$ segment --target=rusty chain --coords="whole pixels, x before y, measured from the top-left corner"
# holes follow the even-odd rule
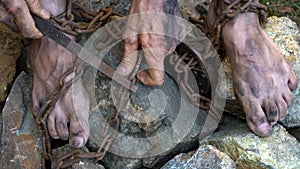
[[[92,33],[102,26],[114,19],[121,16],[121,15],[115,12],[113,12],[112,8],[101,8],[96,12],[90,12],[85,9],[77,0],[68,0],[66,12],[63,13],[58,16],[51,16],[50,20],[55,27],[60,30],[71,35],[76,36],[83,33]],[[84,21],[77,22],[75,19],[77,17]],[[73,7],[79,9],[76,11],[72,10]]]
[[[197,65],[199,65],[198,60],[197,60],[188,52],[180,56],[177,53],[170,55],[169,62],[173,66],[175,71],[177,75],[176,79],[179,84],[179,85],[186,95],[192,104],[197,107],[204,110],[208,110],[210,109],[211,101],[210,99],[204,96],[199,94],[199,92],[195,92],[195,91],[191,85],[190,86],[188,75],[190,70],[194,70],[201,71]],[[209,84],[207,74],[203,74],[203,78],[205,78]],[[184,60],[188,63],[186,64],[182,64]]]
[[[189,20],[193,23],[205,33],[210,39],[217,49],[219,49],[221,45],[221,39],[220,41],[222,28],[230,19],[241,13],[251,12],[256,13],[258,14],[260,23],[262,25],[266,23],[267,23],[267,21],[266,6],[265,6],[261,4],[256,0],[223,0],[227,6],[216,20],[213,25],[213,30],[209,30],[208,26],[207,25],[207,18],[204,14],[198,18],[196,18],[190,17]]]

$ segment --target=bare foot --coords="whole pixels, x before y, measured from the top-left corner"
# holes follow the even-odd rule
[[[298,84],[297,78],[290,65],[277,48],[272,41],[264,32],[261,28],[258,21],[258,15],[254,13],[241,13],[236,16],[225,25],[222,30],[221,35],[226,51],[230,58],[233,72],[234,89],[242,104],[247,120],[248,125],[253,132],[261,137],[265,137],[270,135],[272,131],[271,127],[286,116],[287,109],[292,103],[294,98],[292,91],[296,89]]]
[[[83,85],[81,78],[71,85],[57,102],[52,112],[48,115],[47,123],[49,132],[52,138],[57,139],[69,140],[70,143],[73,147],[78,148],[84,146],[88,139],[89,135],[89,127],[88,120],[90,105],[89,98]],[[49,98],[49,97],[59,83],[59,79],[61,75],[75,64],[76,57],[65,49],[46,37],[37,40],[33,40],[32,45],[31,43],[30,58],[31,66],[33,70],[34,82],[32,94],[33,106],[33,112],[36,117],[40,112],[42,107]],[[51,4],[58,9],[51,8],[50,12],[54,13],[64,6],[59,3]],[[75,76],[74,72],[66,77],[65,82],[70,80]],[[48,6],[51,6],[48,1]]]
[[[133,69],[136,63],[137,59],[137,50],[140,43],[144,52],[146,61],[149,67],[148,71],[143,71],[139,72],[137,76],[140,81],[145,84],[150,85],[162,85],[164,81],[164,59],[167,53],[172,53],[175,49],[178,44],[176,40],[166,37],[166,30],[168,19],[167,15],[163,15],[164,14],[168,14],[178,16],[180,16],[177,0],[155,0],[149,1],[137,0],[133,0],[130,12],[130,14],[135,14],[134,16],[130,16],[128,22],[126,31],[123,36],[125,39],[125,50],[123,60],[121,64],[118,68],[118,71],[125,76],[129,75]],[[168,31],[172,31],[175,25],[172,27],[168,27]],[[157,15],[158,12],[162,15]]]

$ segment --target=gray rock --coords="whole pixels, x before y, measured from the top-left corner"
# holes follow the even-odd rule
[[[9,90],[12,85],[12,82],[14,78],[16,70],[16,61],[18,58],[20,54],[20,52],[23,46],[22,42],[22,38],[23,39],[21,35],[13,32],[6,27],[6,26],[1,23],[0,24],[0,78],[0,102],[4,102],[6,98]]]
[[[291,64],[299,79],[300,77],[300,51],[299,40],[300,38],[299,33],[299,29],[296,23],[286,17],[278,17],[274,16],[269,18],[268,17],[269,21],[266,25],[265,31],[279,48],[281,52],[287,59]],[[221,90],[222,96],[228,99],[225,111],[236,115],[242,118],[246,118],[242,110],[241,106],[239,102],[235,96],[232,86],[232,73],[230,64],[228,56],[226,57],[223,63],[225,71],[226,77],[226,84],[224,84]],[[300,107],[299,101],[300,103],[300,84],[294,93],[295,99],[293,105],[288,109],[287,116],[282,122],[284,126],[289,128],[294,127],[300,127]]]
[[[72,169],[105,169],[101,164],[97,164],[97,162],[90,160],[87,159],[83,160],[73,165],[72,164]]]
[[[113,169],[114,168],[138,168],[142,166],[153,167],[161,160],[165,158],[169,153],[182,151],[186,149],[191,149],[197,141],[197,137],[201,131],[204,123],[203,119],[206,113],[199,110],[199,116],[188,115],[189,110],[185,110],[186,118],[183,118],[180,112],[178,107],[180,104],[176,98],[179,98],[177,89],[171,86],[176,86],[170,78],[166,77],[165,84],[161,87],[146,87],[138,83],[139,93],[132,94],[129,102],[126,108],[121,113],[120,117],[121,123],[120,129],[115,140],[112,145],[110,151],[103,160],[106,167]],[[106,80],[102,78],[97,84],[99,92],[96,96],[99,97],[98,100],[99,111],[92,112],[90,116],[91,135],[89,147],[96,149],[102,141],[103,136],[101,134],[105,124],[105,119],[114,111],[113,102],[108,96],[111,91],[110,84],[111,80]],[[151,103],[158,101],[166,107],[160,107],[161,104],[155,103],[156,107],[152,107]],[[176,125],[174,122],[178,116],[183,120]],[[172,124],[177,126],[172,127]]]
[[[210,145],[204,145],[199,147],[196,151],[190,152],[186,154],[182,154],[178,155],[171,160],[160,169],[176,169],[180,168],[201,169],[234,169],[236,168],[235,164],[231,158],[226,154],[220,151],[214,147]]]
[[[242,169],[247,168],[254,168],[265,169],[269,168],[280,169],[280,168],[293,169],[299,168],[300,164],[300,143],[293,137],[280,125],[276,125],[273,130],[273,134],[270,136],[265,138],[261,138],[252,133],[248,128],[247,124],[243,124],[239,125],[234,125],[235,129],[229,130],[224,130],[214,133],[211,138],[199,144],[206,145],[210,145],[214,146],[219,150],[225,153],[235,162],[237,167]]]
[[[72,148],[70,145],[66,145],[52,150],[53,160],[51,164],[51,168],[57,168],[57,163],[60,157],[61,157],[64,155],[66,155],[76,151],[89,152],[89,150],[85,147],[83,147],[79,149]],[[100,163],[99,165],[96,159],[80,159],[79,161],[69,166],[69,168],[76,169],[105,169]],[[68,159],[62,162],[66,163],[71,162],[69,161],[74,160],[75,157],[73,156]]]
[[[22,72],[16,80],[8,97],[2,114],[2,120],[3,126],[2,137],[0,146],[1,154],[0,163],[2,168],[40,168],[42,164],[41,158],[42,156],[42,151],[41,134],[38,129],[36,122],[32,115],[31,93],[32,87],[32,77]]]
[[[153,168],[157,168],[162,165],[169,158],[179,153],[193,149],[197,146],[197,140],[201,134],[203,139],[218,126],[214,123],[207,126],[203,127],[206,119],[207,113],[191,105],[184,94],[180,91],[176,83],[172,77],[177,77],[173,74],[169,76],[166,73],[164,85],[160,87],[154,87],[146,86],[138,82],[136,84],[139,88],[137,93],[131,93],[127,103],[120,113],[120,126],[115,139],[103,161],[106,168],[137,168],[142,167]],[[96,150],[103,141],[104,135],[102,135],[105,127],[106,120],[115,110],[114,106],[116,101],[121,97],[118,94],[118,86],[109,79],[99,74],[94,82],[96,87],[95,94],[96,105],[90,115],[91,136],[87,146],[91,149]],[[105,62],[114,68],[117,67],[123,54],[123,43],[116,44],[105,56],[92,49],[89,50],[101,56]],[[185,43],[194,43],[197,45],[195,49],[204,49],[201,51],[210,52],[210,57],[215,56],[215,53],[211,52],[208,44],[209,40],[198,42],[204,38],[199,37],[200,33],[190,28]],[[85,45],[88,49],[93,46],[93,37],[92,35]],[[103,44],[102,46],[110,47],[112,45]],[[112,133],[112,128],[110,128],[108,133]],[[169,69],[175,67],[165,66]],[[144,63],[140,66],[144,69]],[[214,58],[210,58],[212,63]],[[101,35],[106,34],[102,32]],[[215,71],[215,67],[212,67]],[[111,126],[114,126],[112,122]]]
[[[104,166],[111,169],[118,168],[137,168],[141,167],[156,168],[163,163],[164,160],[175,154],[195,148],[200,134],[204,137],[212,132],[215,128],[206,126],[206,128],[203,128],[207,113],[191,105],[184,94],[180,90],[173,78],[170,76],[177,77],[173,75],[166,75],[164,85],[160,87],[150,87],[137,82],[138,92],[131,94],[127,103],[120,113],[120,128],[113,142],[108,154],[103,158]],[[95,91],[95,97],[97,101],[97,105],[90,115],[90,120],[91,134],[88,147],[92,149],[97,149],[103,141],[104,135],[102,135],[105,127],[105,121],[115,110],[114,106],[119,98],[118,91],[118,85],[112,82],[108,78],[98,75],[95,81],[96,88]],[[104,57],[104,61],[114,67],[120,63],[122,44],[118,44]],[[110,129],[109,133],[113,132]]]

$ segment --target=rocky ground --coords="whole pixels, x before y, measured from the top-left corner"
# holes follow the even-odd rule
[[[204,133],[208,130],[203,125],[205,111],[197,110],[195,114],[189,113],[196,109],[184,109],[185,115],[181,117],[179,102],[180,92],[174,80],[167,76],[164,85],[160,87],[146,87],[138,83],[140,93],[132,94],[130,103],[120,117],[121,122],[120,131],[110,150],[99,165],[94,159],[85,159],[71,166],[76,169],[105,168],[111,169],[130,168],[161,168],[165,169],[174,168],[242,168],[273,168],[279,168],[295,169],[300,168],[300,145],[299,141],[300,135],[300,112],[299,108],[300,96],[300,86],[294,93],[296,97],[293,105],[289,109],[287,118],[273,128],[273,133],[270,137],[264,138],[257,137],[248,129],[239,103],[235,97],[231,85],[231,69],[227,58],[223,62],[227,79],[222,87],[220,96],[227,99],[224,118],[218,129],[208,139]],[[0,110],[2,110],[0,114],[0,151],[2,168],[37,168],[41,165],[40,160],[42,152],[40,132],[32,116],[31,99],[32,77],[29,73],[24,72],[15,74],[17,66],[25,67],[27,53],[24,49],[20,58],[20,52],[24,47],[24,41],[22,37],[10,31],[0,24],[0,103]],[[270,17],[265,30],[277,45],[293,66],[300,79],[300,39],[298,26],[287,17]],[[111,93],[112,87],[110,79],[99,75],[91,85],[86,87],[94,88],[96,109],[92,109],[90,118],[91,138],[83,151],[93,151],[100,145],[102,137],[98,134],[103,130],[105,120],[114,109]],[[184,1],[178,1],[185,17],[198,14],[193,5]],[[121,55],[122,47],[120,43],[109,53],[106,61],[113,65],[117,65],[115,57]],[[63,154],[69,153],[73,149],[61,143],[62,147],[55,145],[52,152],[56,159]],[[124,0],[116,4],[116,9],[126,14],[129,8],[128,1]],[[100,1],[100,6],[111,5],[106,1]],[[120,10],[124,5],[126,10]],[[190,105],[184,101],[183,105]],[[166,107],[156,106],[162,104]],[[56,166],[55,162],[52,167]]]

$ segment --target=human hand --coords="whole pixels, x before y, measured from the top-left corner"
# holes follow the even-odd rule
[[[166,55],[174,51],[179,42],[177,36],[185,31],[182,26],[176,22],[176,16],[180,17],[180,14],[177,0],[154,0],[150,1],[138,0],[133,0],[128,20],[125,31],[123,35],[125,42],[124,46],[125,50],[122,62],[117,70],[121,75],[127,76],[131,73],[137,61],[137,50],[140,43],[144,53],[145,59],[149,67],[148,71],[142,71],[137,74],[137,78],[143,83],[149,85],[154,85],[159,86],[163,84],[164,80],[164,59]],[[167,32],[171,32],[175,36],[169,37]],[[174,16],[170,20],[170,15]]]
[[[5,24],[14,31],[16,32],[20,32],[24,37],[31,38],[39,38],[43,36],[41,32],[35,27],[35,24],[33,19],[30,13],[31,12],[44,19],[48,19],[50,18],[50,14],[49,13],[46,9],[42,7],[39,0],[0,0],[0,22],[2,22]]]

